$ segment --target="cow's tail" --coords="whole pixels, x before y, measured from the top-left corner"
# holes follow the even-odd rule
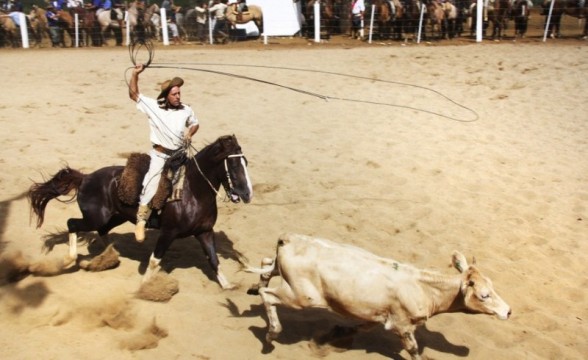
[[[266,275],[270,274],[274,272],[276,268],[276,263],[277,263],[276,259],[269,258],[265,258],[263,259],[262,260],[262,267],[260,268],[253,267],[246,265],[244,266],[242,270],[249,273],[253,273],[261,275]]]
[[[77,170],[66,167],[57,172],[49,181],[39,183],[35,183],[29,188],[28,196],[31,206],[31,218],[34,212],[37,218],[36,225],[38,229],[43,224],[46,205],[51,200],[68,194],[72,191],[76,191],[71,198],[64,200],[57,200],[64,203],[68,203],[72,202],[76,199],[78,190],[85,175]]]
[[[277,264],[278,262],[276,257],[275,259],[269,258],[262,258],[261,268],[257,268],[246,266],[243,270],[246,272],[259,274],[260,278],[258,283],[253,285],[248,289],[247,294],[252,295],[259,295],[259,289],[268,287],[270,281],[272,277],[280,275]]]

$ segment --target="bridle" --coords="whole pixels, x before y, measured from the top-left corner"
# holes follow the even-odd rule
[[[227,156],[224,160],[224,165],[225,173],[227,180],[227,184],[221,182],[228,198],[230,200],[235,203],[240,202],[240,198],[236,194],[234,190],[233,185],[228,168],[228,158],[241,158],[246,164],[247,162],[246,158],[244,154],[232,154]],[[206,181],[215,194],[218,195],[218,191],[214,187],[210,181],[202,171],[195,157],[192,157],[195,164],[199,172]]]
[[[234,191],[233,183],[232,182],[228,168],[228,158],[240,158],[242,166],[246,166],[247,160],[244,154],[233,154],[228,156],[224,160],[224,165],[227,181],[227,185],[223,184],[223,186],[227,195],[232,202],[236,203],[240,202],[240,198]]]

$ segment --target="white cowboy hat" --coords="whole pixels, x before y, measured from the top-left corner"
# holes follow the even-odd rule
[[[236,0],[229,0],[227,4],[228,5],[236,4],[239,2]]]

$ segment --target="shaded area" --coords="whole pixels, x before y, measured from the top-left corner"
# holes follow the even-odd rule
[[[310,349],[319,357],[327,356],[331,352],[341,352],[351,350],[363,350],[367,353],[377,353],[383,356],[394,359],[405,359],[399,354],[403,349],[400,338],[395,334],[386,330],[379,324],[364,326],[358,326],[362,323],[355,320],[344,318],[325,309],[310,309],[296,310],[278,306],[278,314],[284,330],[274,342],[285,345],[291,345],[306,341],[310,341]],[[460,357],[467,357],[470,351],[468,347],[451,343],[442,333],[430,330],[425,326],[417,328],[415,336],[419,345],[420,354],[426,348]],[[263,304],[252,304],[249,309],[240,311],[235,303],[227,298],[225,303],[219,305],[226,308],[233,317],[242,317],[249,318],[261,316],[267,322],[266,310]],[[267,327],[250,326],[249,330],[261,343],[260,353],[270,354],[275,346],[266,342]]]
[[[4,234],[6,230],[7,226],[7,222],[10,214],[10,208],[13,201],[17,201],[27,197],[27,191],[21,194],[6,200],[0,201],[0,254],[4,251],[6,247],[6,242],[4,239]]]
[[[178,268],[185,269],[196,267],[212,281],[216,281],[216,277],[198,240],[194,237],[175,239],[163,258],[161,264],[161,269],[169,273]],[[159,232],[155,229],[147,232],[145,241],[140,243],[135,240],[133,233],[118,234],[112,233],[108,235],[108,243],[112,243],[120,256],[139,262],[139,273],[144,275],[150,257],[155,247]],[[233,242],[224,231],[214,233],[218,256],[223,259],[241,262],[245,257],[242,253],[234,248]],[[98,235],[93,233],[81,233],[77,244],[88,244],[88,255],[79,255],[77,263],[85,261],[101,254],[105,250],[105,245]],[[43,237],[43,249],[45,253],[49,253],[58,245],[68,244],[68,236],[67,231],[50,233]],[[79,270],[79,265],[76,265],[73,271]]]

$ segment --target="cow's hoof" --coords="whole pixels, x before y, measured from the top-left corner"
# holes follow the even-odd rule
[[[258,284],[254,284],[247,290],[247,294],[249,295],[253,295],[255,296],[259,295],[259,286]]]

